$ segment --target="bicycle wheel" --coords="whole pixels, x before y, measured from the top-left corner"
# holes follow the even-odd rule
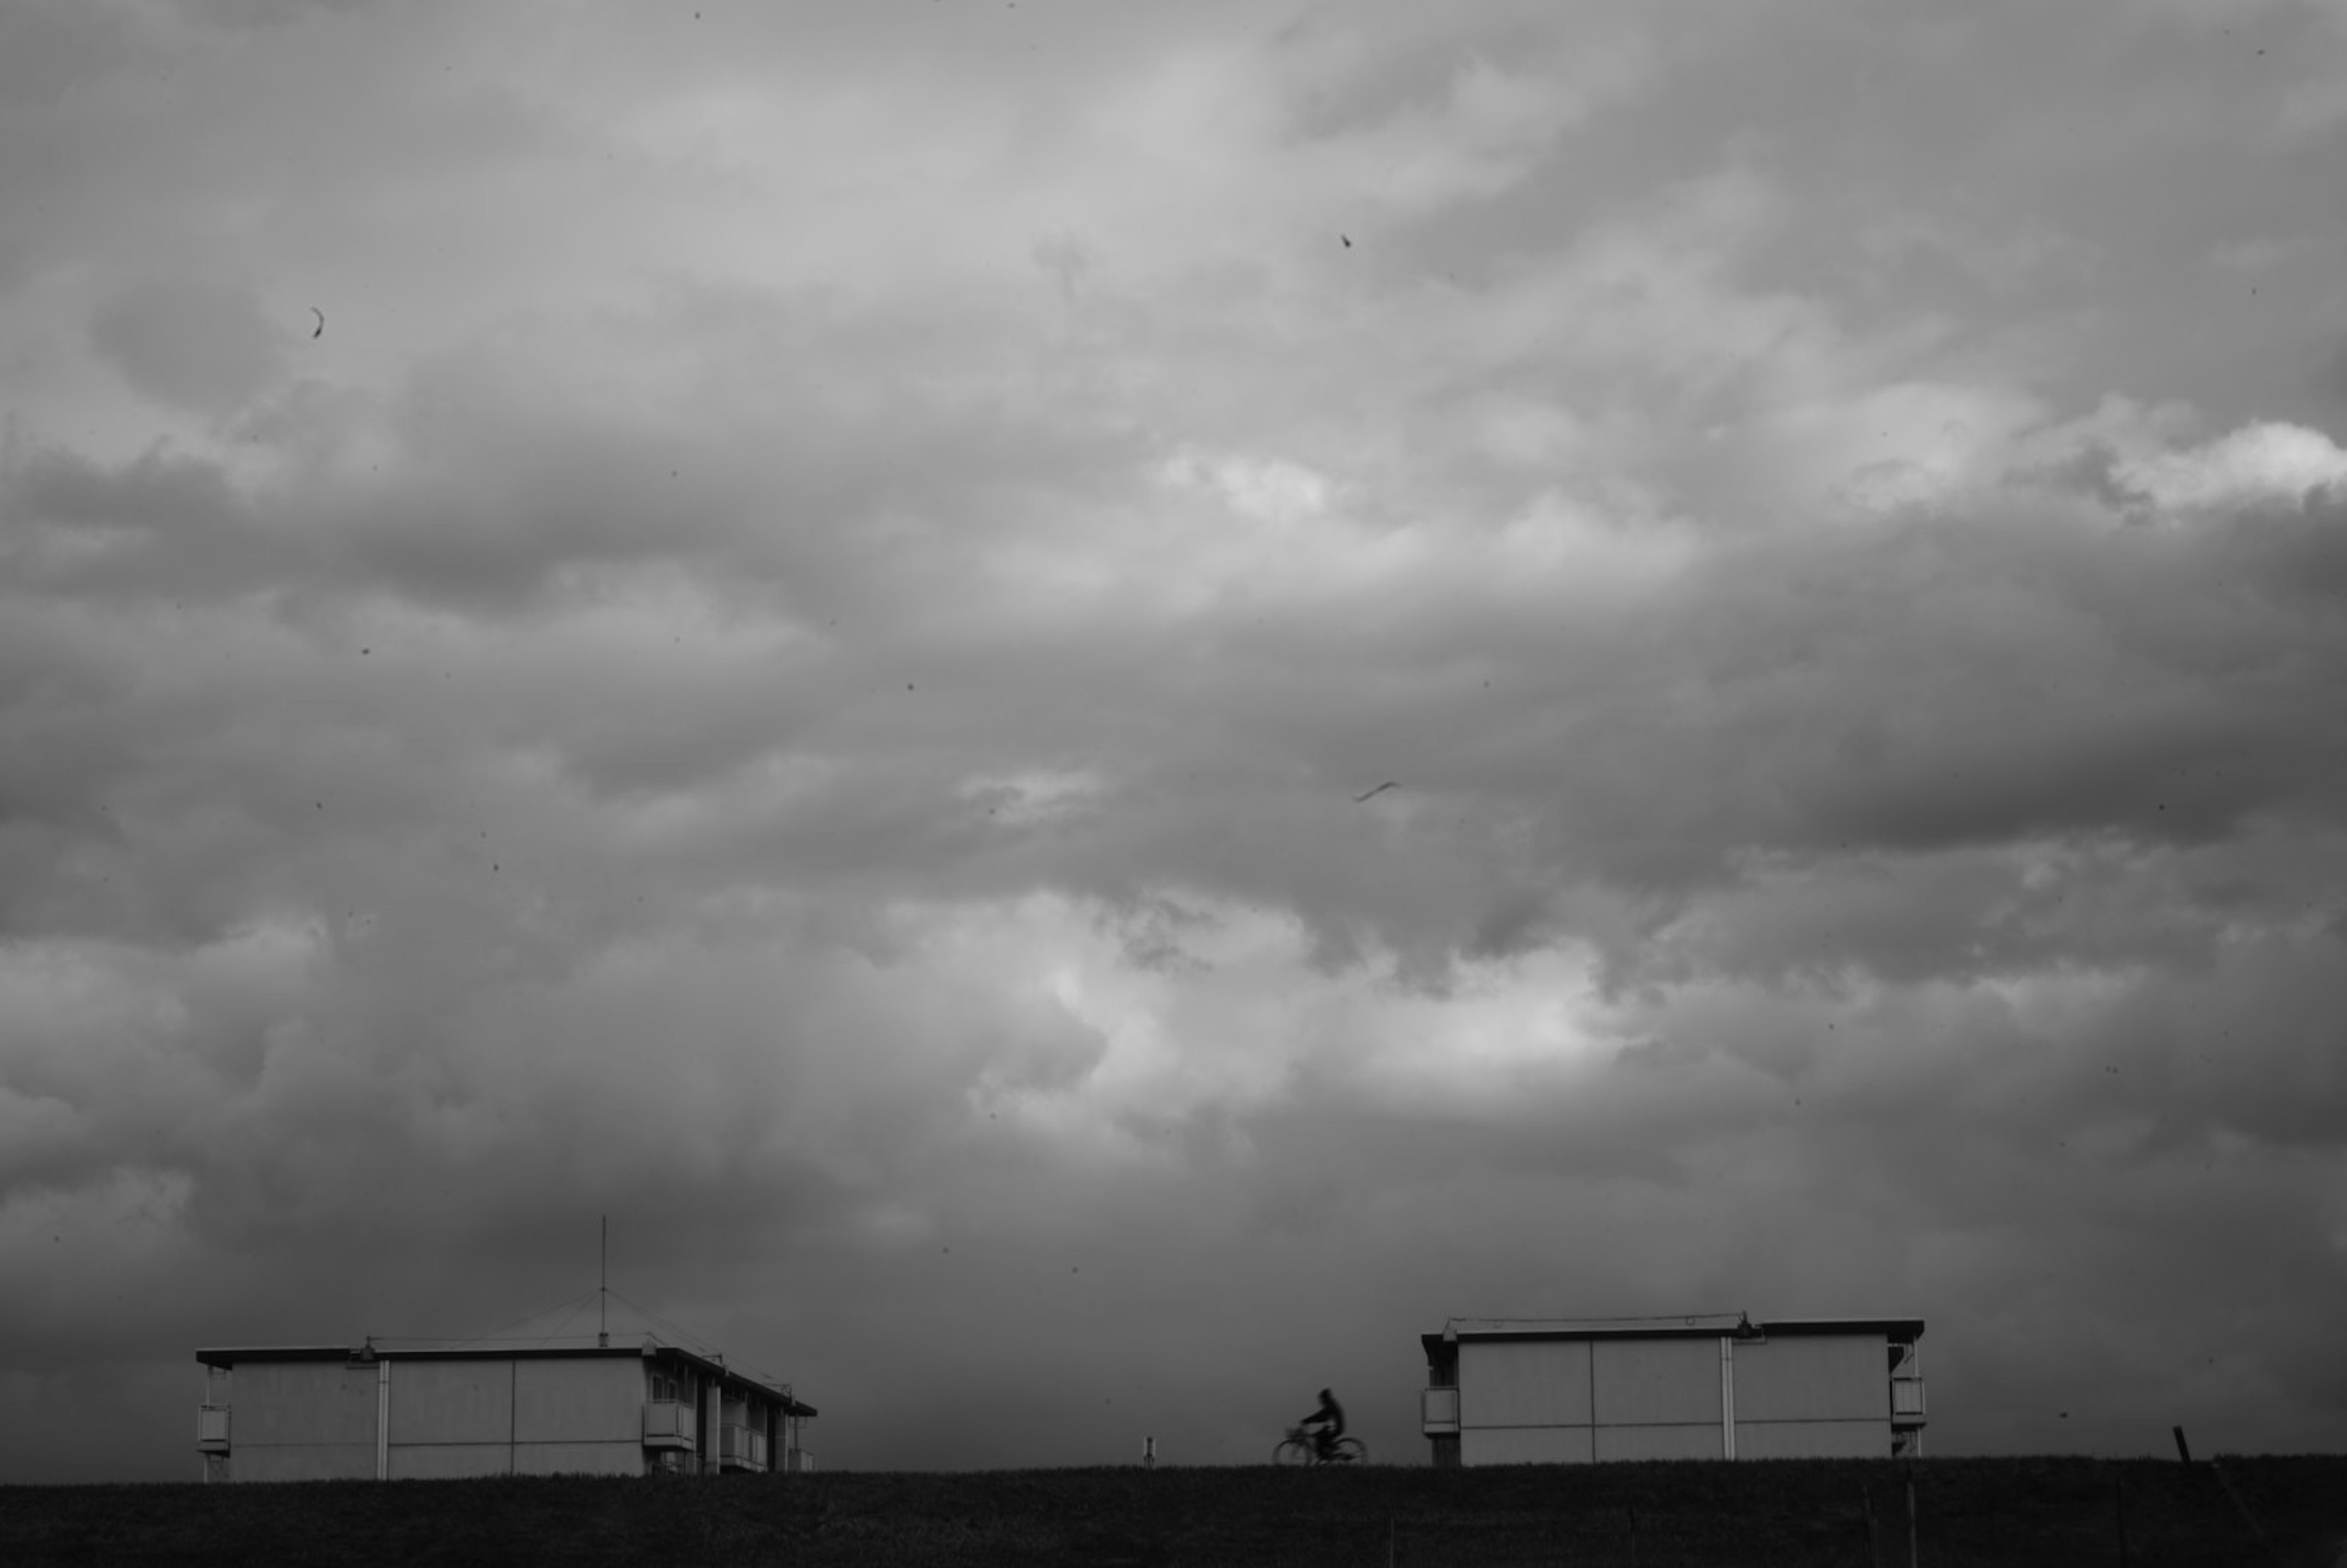
[[[1336,1463],[1360,1464],[1367,1462],[1368,1455],[1366,1445],[1360,1439],[1348,1436],[1337,1440],[1329,1462]]]
[[[1275,1448],[1274,1464],[1284,1467],[1306,1467],[1313,1464],[1315,1457],[1311,1445],[1301,1440],[1291,1438],[1283,1440]]]

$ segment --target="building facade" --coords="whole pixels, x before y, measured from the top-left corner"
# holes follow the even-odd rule
[[[1754,1324],[1739,1316],[1653,1319],[1451,1319],[1440,1333],[1420,1336],[1430,1374],[1422,1399],[1422,1427],[1437,1466],[1626,1460],[1920,1456],[1926,1413],[1918,1347],[1924,1323],[1915,1318],[1792,1319]]]
[[[196,1356],[206,1369],[206,1396],[199,1412],[198,1443],[206,1481],[449,1478],[515,1473],[687,1474],[811,1469],[800,1440],[803,1422],[817,1414],[789,1390],[727,1368],[722,1362],[646,1336],[635,1343],[497,1348],[283,1347],[202,1349]]]

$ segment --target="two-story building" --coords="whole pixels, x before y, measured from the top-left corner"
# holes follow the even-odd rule
[[[687,1474],[807,1470],[801,1424],[817,1412],[781,1387],[648,1334],[630,1338],[605,1334],[585,1343],[440,1348],[284,1346],[201,1349],[196,1358],[208,1370],[197,1435],[207,1481],[446,1478],[514,1473]]]
[[[1924,1326],[1920,1318],[1782,1319],[1756,1324],[1739,1315],[1633,1319],[1450,1319],[1441,1332],[1420,1336],[1429,1370],[1421,1419],[1437,1466],[1624,1460],[1919,1456],[1926,1412],[1918,1345]]]

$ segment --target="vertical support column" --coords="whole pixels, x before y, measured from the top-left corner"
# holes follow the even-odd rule
[[[1923,1391],[1923,1376],[1921,1365],[1920,1336],[1911,1348],[1911,1354],[1919,1392]],[[1919,1426],[1913,1429],[1910,1451],[1911,1457],[1921,1457],[1923,1452],[1924,1427]],[[1928,1399],[1924,1407],[1928,1409]]]
[[[388,1423],[391,1385],[391,1362],[386,1358],[377,1361],[377,1412],[375,1458],[375,1480],[384,1481],[388,1480]]]
[[[705,1475],[720,1474],[722,1463],[720,1453],[720,1428],[722,1418],[722,1387],[704,1375],[699,1381],[701,1398],[699,1453],[701,1472]]]
[[[1590,1392],[1589,1430],[1590,1434],[1590,1461],[1595,1463],[1598,1458],[1596,1400],[1595,1402],[1594,1338],[1584,1341],[1587,1348],[1588,1385]],[[1462,1437],[1465,1424],[1462,1418]]]
[[[1733,1379],[1733,1337],[1723,1335],[1719,1340],[1723,1445],[1723,1459],[1733,1460],[1737,1458],[1735,1424],[1736,1420]]]

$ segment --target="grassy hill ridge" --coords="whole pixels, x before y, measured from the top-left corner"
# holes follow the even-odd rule
[[[1198,1564],[1490,1565],[1535,1563],[1870,1568],[1866,1505],[1875,1517],[1872,1564],[1893,1568],[1907,1563],[1906,1471],[1892,1461],[1822,1460],[1667,1463],[1450,1471],[1394,1467],[1322,1471],[1186,1467],[659,1480],[525,1477],[446,1482],[0,1487],[0,1563],[17,1568],[70,1564],[696,1563],[728,1565],[1031,1564],[1043,1568]],[[2347,1456],[2229,1458],[2222,1471],[2268,1541],[2261,1545],[2208,1465],[2070,1458],[1932,1459],[1914,1467],[1919,1562],[1932,1568],[2121,1563],[2136,1565],[2331,1564],[2347,1541]]]

